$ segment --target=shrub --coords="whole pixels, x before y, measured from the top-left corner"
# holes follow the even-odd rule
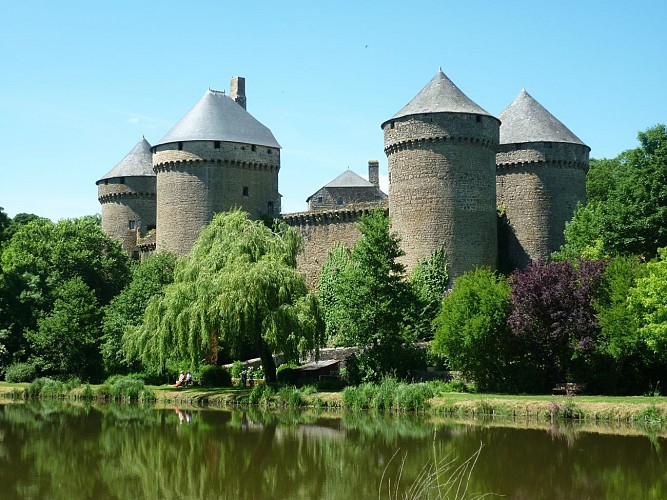
[[[302,396],[300,390],[293,386],[285,386],[279,390],[277,395],[282,405],[292,407],[298,407],[302,405],[303,401]]]
[[[65,387],[62,382],[45,377],[35,379],[26,389],[25,394],[27,398],[56,398],[64,396],[65,392]]]
[[[5,380],[11,383],[32,382],[36,377],[36,366],[31,363],[15,363],[6,367],[5,376]]]
[[[215,365],[204,365],[201,369],[199,374],[201,385],[208,387],[231,387],[232,383],[230,372],[226,368]]]
[[[115,400],[136,400],[143,399],[144,387],[144,381],[130,376],[121,376],[117,375],[109,378],[100,386],[97,392],[98,396],[109,397]]]
[[[405,411],[420,411],[427,408],[429,399],[434,396],[433,390],[425,383],[416,383],[414,384],[400,384],[395,395],[395,408]]]
[[[279,366],[276,371],[278,381],[284,383],[295,383],[297,378],[297,373],[294,369],[298,367],[299,365],[295,363],[286,363]]]
[[[266,406],[270,405],[271,399],[275,394],[275,391],[272,387],[265,384],[255,385],[252,389],[248,398],[249,404],[262,404]]]
[[[242,362],[237,360],[233,362],[231,369],[231,377],[234,378],[240,378],[241,374],[242,371],[244,366]]]

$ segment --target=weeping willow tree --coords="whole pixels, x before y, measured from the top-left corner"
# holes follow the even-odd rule
[[[275,381],[275,365],[272,354],[281,351],[287,360],[296,360],[301,352],[319,348],[324,328],[316,298],[308,292],[303,275],[296,270],[296,256],[302,245],[301,236],[279,220],[270,228],[260,221],[251,221],[246,213],[237,210],[217,215],[208,227],[204,229],[189,255],[177,263],[174,283],[166,287],[164,295],[150,301],[145,313],[143,326],[125,335],[125,347],[128,357],[138,357],[148,369],[161,370],[169,360],[188,360],[193,368],[202,362],[215,363],[219,346],[236,353],[243,346],[250,345],[260,355],[267,381]]]

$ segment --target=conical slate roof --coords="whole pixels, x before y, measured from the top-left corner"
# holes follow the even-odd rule
[[[425,87],[404,107],[389,120],[411,115],[433,113],[442,113],[446,112],[455,113],[468,113],[486,115],[492,116],[466,96],[440,69]]]
[[[139,176],[155,176],[152,165],[152,159],[151,146],[145,138],[142,138],[127,155],[104,176],[96,183],[98,183],[104,180],[113,178]]]
[[[192,141],[220,141],[235,142],[279,148],[280,147],[270,130],[251,115],[239,104],[223,92],[211,90],[209,89],[205,94],[194,106],[156,145],[160,145],[168,143]]]
[[[569,143],[585,145],[580,139],[523,89],[516,98],[498,117],[501,121],[500,132],[500,144],[508,144],[534,142],[554,142]]]

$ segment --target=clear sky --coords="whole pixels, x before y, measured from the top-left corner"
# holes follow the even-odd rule
[[[379,159],[381,176],[386,180],[386,159],[380,125],[411,100],[441,67],[465,94],[490,113],[497,116],[524,88],[589,146],[593,158],[611,157],[637,145],[636,132],[667,120],[667,0],[563,0],[551,3],[536,0],[332,1],[115,1],[110,2],[6,0],[0,2],[0,140],[0,204],[11,217],[22,211],[57,219],[100,213],[95,182],[125,156],[143,136],[153,145],[211,88],[228,91],[231,76],[245,76],[248,111],[271,130],[283,149],[279,185],[284,213],[306,210],[305,198],[348,168],[366,177],[368,159]]]

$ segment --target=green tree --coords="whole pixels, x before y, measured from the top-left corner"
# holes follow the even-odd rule
[[[628,298],[629,306],[638,319],[639,333],[643,340],[650,349],[664,360],[667,360],[667,248],[661,248],[659,252],[659,259],[646,264],[646,275],[637,279],[635,286],[630,290]]]
[[[276,381],[275,364],[271,354],[282,351],[288,361],[297,359],[300,352],[318,348],[324,328],[316,298],[308,293],[304,276],[296,270],[296,256],[301,247],[301,239],[297,232],[278,220],[271,229],[261,222],[249,220],[248,214],[238,211],[218,214],[200,236],[189,255],[177,264],[173,283],[167,286],[162,297],[153,297],[149,302],[142,328],[123,337],[129,356],[137,355],[148,368],[161,369],[171,360],[184,360],[195,368],[204,358],[210,363],[216,363],[219,347],[235,353],[249,343],[261,357],[267,381]]]
[[[329,253],[320,273],[318,281],[318,299],[322,309],[323,318],[325,322],[325,337],[328,345],[335,346],[344,345],[345,341],[343,325],[346,317],[343,313],[341,301],[344,296],[343,281],[341,277],[347,273],[351,264],[351,249],[339,242]]]
[[[446,250],[443,246],[434,250],[429,257],[420,261],[413,271],[410,284],[415,298],[411,322],[418,338],[422,340],[431,340],[435,332],[434,321],[439,311],[449,284],[449,276]]]
[[[8,239],[6,232],[9,227],[11,223],[11,218],[4,212],[4,208],[0,206],[0,254],[1,252],[1,246],[2,242]]]
[[[324,315],[328,322],[327,327],[343,345],[362,347],[360,351],[348,366],[351,377],[369,380],[377,379],[393,371],[399,376],[405,375],[410,367],[409,362],[413,353],[408,344],[414,340],[414,335],[409,333],[405,323],[414,298],[405,279],[404,266],[396,260],[403,255],[397,235],[390,232],[388,217],[380,210],[375,210],[361,218],[358,226],[361,236],[350,253],[349,264],[337,267],[336,283],[331,286],[336,300],[325,299],[326,304]],[[334,254],[333,259],[345,262],[341,255]]]
[[[451,369],[461,371],[465,377],[474,380],[482,390],[508,390],[514,385],[508,374],[508,369],[512,356],[512,340],[507,324],[510,305],[509,300],[511,290],[506,278],[484,267],[480,267],[457,278],[451,291],[443,300],[441,309],[436,321],[436,333],[431,348],[432,354],[445,359]]]
[[[120,244],[103,233],[97,216],[63,220],[55,224],[45,219],[36,219],[21,225],[4,248],[1,259],[0,286],[2,290],[0,304],[3,314],[0,318],[3,342],[8,352],[6,362],[25,361],[30,357],[31,345],[26,338],[26,332],[38,332],[38,322],[52,313],[57,300],[62,298],[64,284],[78,277],[91,291],[99,307],[106,305],[125,285],[129,280],[130,260],[121,248]]]
[[[656,256],[658,248],[667,246],[667,162],[667,126],[657,125],[637,134],[641,146],[621,153],[616,159],[593,161],[587,177],[588,208],[576,210],[572,223],[566,230],[566,252],[558,257],[585,257],[587,252],[597,252],[596,257],[635,254],[650,259]]]
[[[100,312],[95,295],[78,275],[59,284],[54,291],[55,300],[52,308],[44,317],[39,319],[37,332],[26,332],[26,336],[32,347],[34,361],[45,374],[56,376],[77,376],[85,380],[101,381],[101,358],[99,350],[100,328]]]
[[[124,333],[141,326],[146,308],[150,299],[155,296],[162,295],[165,286],[173,282],[176,257],[172,254],[161,252],[146,259],[134,267],[131,282],[104,308],[103,325],[103,335],[101,347],[105,370],[109,374],[125,372],[136,365],[136,360],[128,361],[123,352],[122,338]]]

